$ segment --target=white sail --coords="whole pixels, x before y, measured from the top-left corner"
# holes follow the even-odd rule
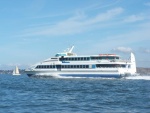
[[[135,57],[133,53],[132,52],[130,57],[131,63],[131,73],[134,74],[136,73],[136,64]]]
[[[13,71],[13,75],[20,75],[18,67],[16,65],[16,67]]]

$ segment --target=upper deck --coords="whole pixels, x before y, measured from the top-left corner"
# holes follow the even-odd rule
[[[117,55],[112,56],[106,55],[105,56],[103,55],[104,56],[98,55],[92,55],[90,56],[65,56],[59,57],[59,61],[84,61],[97,60],[119,60],[119,56]]]

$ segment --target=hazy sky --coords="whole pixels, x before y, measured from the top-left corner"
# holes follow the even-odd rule
[[[27,66],[48,58],[49,57],[54,56],[56,52],[61,52],[65,49],[73,45],[75,46],[74,51],[79,55],[89,54],[110,53],[116,53],[120,55],[124,58],[128,58],[131,51],[135,54],[138,67],[150,67],[150,0],[0,0],[0,69],[7,69],[14,68],[14,65],[17,65],[21,68],[26,68]]]

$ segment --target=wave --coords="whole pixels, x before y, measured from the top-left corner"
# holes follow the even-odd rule
[[[53,77],[56,77],[54,78],[67,79],[84,79],[82,78],[86,79],[84,78],[91,79],[98,79],[105,80],[109,80],[112,79],[110,80],[118,79],[120,78],[112,78],[98,77],[74,77],[62,76],[58,75]],[[122,79],[126,79],[137,80],[150,80],[150,76],[146,75],[145,76],[139,75],[135,76],[129,76]]]
[[[140,74],[133,76],[129,76],[121,78],[115,78],[111,77],[113,78],[101,77],[81,77],[67,76],[62,76],[58,74],[54,74],[50,76],[46,75],[42,74],[44,75],[34,76],[36,77],[40,78],[38,77],[43,78],[51,78],[66,79],[93,79],[108,80],[112,80],[121,79],[136,80],[150,80],[150,75],[138,75]]]
[[[150,80],[150,76],[146,75],[148,76],[144,75],[146,76],[139,75],[137,76],[129,76],[124,78],[126,79],[139,80]]]
[[[57,74],[56,76],[56,74],[53,76],[51,76],[55,78],[66,79],[100,79],[104,80],[107,79],[105,80],[109,79],[109,80],[113,79],[117,79],[119,78],[115,78],[111,77],[113,78],[100,77],[81,77],[67,76],[61,76]]]

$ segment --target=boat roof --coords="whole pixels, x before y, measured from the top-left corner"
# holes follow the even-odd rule
[[[113,54],[100,54],[96,55],[81,55],[69,56],[62,56],[65,57],[119,57],[119,55]]]
[[[62,57],[119,57],[119,55],[115,54],[105,54],[91,55],[77,55],[76,53],[72,53],[72,51],[74,47],[73,45],[71,48],[66,48],[68,49],[63,51],[65,52],[57,53],[56,53],[55,57],[59,57],[57,58]]]

